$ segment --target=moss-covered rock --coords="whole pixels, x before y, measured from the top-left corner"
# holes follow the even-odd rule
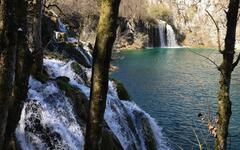
[[[65,91],[66,96],[70,99],[76,113],[77,118],[86,122],[87,120],[88,115],[87,112],[89,106],[89,102],[88,99],[84,93],[83,93],[78,89],[69,84],[69,79],[66,77],[58,77],[57,79],[56,77],[56,82],[59,87],[62,91]]]
[[[102,133],[102,141],[100,150],[123,150],[122,146],[121,145],[121,144],[117,138],[111,130],[107,128],[103,128]]]
[[[64,61],[69,61],[69,57],[68,59],[67,57],[60,53],[48,51],[45,51],[44,53],[44,57],[47,58],[52,59],[56,59]]]
[[[88,79],[86,73],[83,69],[79,63],[73,62],[71,65],[71,67],[76,74],[77,74],[82,78],[85,83],[86,84],[90,85],[90,82],[89,84]]]
[[[143,137],[145,142],[146,148],[146,149],[153,150],[157,150],[157,145],[155,137],[154,139],[154,134],[149,121],[147,117],[145,117],[145,115],[141,112],[136,111],[134,112],[137,117],[136,116],[137,120],[137,121],[139,124],[141,126],[144,137]]]
[[[85,51],[85,50],[71,43],[62,43],[61,45],[64,55],[72,59],[73,59],[80,64],[87,68],[91,68],[92,64],[91,65],[92,61],[91,59],[88,55]]]
[[[32,68],[32,76],[37,80],[44,84],[45,83],[48,81],[49,81],[50,78],[48,74],[45,69],[46,68],[43,68],[42,73],[36,73],[38,72],[34,71],[34,68]]]
[[[131,99],[129,94],[128,93],[126,89],[122,83],[115,79],[112,79],[114,82],[116,86],[118,97],[120,100],[130,100]]]

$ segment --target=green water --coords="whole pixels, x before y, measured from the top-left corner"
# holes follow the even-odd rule
[[[198,142],[194,132],[195,132],[201,144],[204,144],[204,148],[209,147],[213,150],[213,143],[214,139],[209,133],[207,129],[207,124],[197,117],[198,112],[210,114],[211,118],[214,118],[216,113],[216,101],[218,86],[219,73],[214,65],[207,60],[193,53],[189,49],[179,48],[177,49],[149,49],[136,51],[132,51],[121,53],[121,59],[113,63],[121,69],[111,75],[124,83],[132,98],[136,103],[153,117],[155,118],[161,128],[163,133],[172,149],[179,149],[181,146],[184,150],[193,149],[197,149]],[[240,149],[240,97],[240,67],[237,67],[233,74],[231,90],[232,106],[232,115],[230,127],[230,136],[232,136],[229,140],[229,149],[234,150]],[[220,64],[221,60],[221,56],[216,50],[200,49],[191,49],[212,59],[217,63]]]

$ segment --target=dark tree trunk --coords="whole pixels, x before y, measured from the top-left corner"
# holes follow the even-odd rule
[[[231,75],[234,68],[235,67],[233,62],[234,60],[236,33],[237,20],[239,5],[239,0],[230,0],[229,5],[229,9],[227,13],[227,33],[225,39],[225,47],[223,53],[222,51],[223,57],[223,61],[219,69],[220,69],[221,72],[219,84],[220,84],[220,88],[218,96],[218,115],[219,115],[217,131],[217,136],[215,149],[218,150],[226,150],[227,148],[227,144],[228,130],[229,122],[231,115],[231,108],[230,93]]]
[[[86,137],[85,150],[99,150],[101,141],[102,129],[103,118],[106,105],[106,98],[108,90],[108,85],[109,69],[112,49],[114,41],[115,41],[117,25],[118,12],[119,8],[120,0],[102,0],[101,13],[97,31],[97,36],[93,56],[93,67],[91,83],[90,105],[89,112],[89,116],[87,126]]]
[[[16,146],[15,130],[19,122],[24,101],[27,97],[28,88],[28,84],[31,68],[32,61],[31,56],[31,54],[28,48],[28,40],[27,35],[28,31],[27,26],[27,1],[23,0],[19,0],[17,3],[17,10],[16,8],[17,16],[17,25],[18,29],[17,42],[17,49],[16,60],[15,79],[14,90],[13,95],[14,93],[14,99],[13,104],[9,109],[9,113],[7,125],[6,129],[5,138],[4,149],[8,149],[10,150],[17,149]]]
[[[15,130],[17,126],[21,116],[21,112],[23,107],[24,101],[26,100],[28,91],[28,86],[29,78],[32,71],[35,75],[36,74],[41,72],[43,59],[41,47],[41,21],[42,11],[43,5],[42,0],[33,1],[19,0],[17,4],[18,4],[17,13],[18,29],[20,29],[18,33],[17,62],[16,62],[14,94],[14,101],[12,107],[9,108],[8,124],[7,125],[5,137],[5,144],[4,149],[17,149],[17,145],[15,135]],[[34,65],[34,69],[32,69],[33,61],[35,62]]]
[[[42,43],[42,39],[41,35],[42,29],[41,31],[42,24],[43,6],[44,0],[29,0],[28,13],[29,25],[29,47],[33,52],[33,57],[34,61],[33,68],[33,74],[37,74],[42,73],[43,61],[43,56]]]
[[[4,138],[6,128],[8,113],[8,109],[11,104],[14,79],[15,62],[16,48],[17,31],[15,7],[16,5],[16,1],[14,0],[11,1],[7,0],[1,0],[0,3],[2,12],[1,10],[2,27],[0,41],[1,46],[0,51],[0,119],[0,149],[2,149],[3,148]]]

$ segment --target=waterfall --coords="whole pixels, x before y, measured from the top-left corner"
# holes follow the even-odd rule
[[[85,100],[90,97],[90,87],[85,83],[89,83],[91,78],[91,69],[83,64],[79,64],[81,72],[77,74],[72,67],[76,60],[65,60],[65,61],[54,59],[44,58],[44,67],[51,79],[49,81],[42,83],[31,77],[29,81],[29,86],[28,97],[24,104],[19,123],[15,133],[20,146],[24,150],[38,150],[42,149],[65,150],[83,150],[85,141],[84,135],[86,128],[86,121],[78,115],[76,114],[77,109],[69,97],[66,96],[66,92],[61,90],[56,80],[59,77],[67,77],[69,80],[69,84],[85,96]],[[109,81],[109,87],[107,97],[106,108],[104,116],[104,119],[111,131],[116,137],[124,150],[170,150],[162,134],[161,129],[150,115],[137,106],[134,102],[126,101],[122,101],[118,98],[116,86],[113,81]],[[85,60],[88,65],[92,65],[92,56],[90,52],[86,47],[81,49],[78,45],[75,50],[81,52],[81,60]],[[68,32],[66,27],[58,18],[59,32]],[[75,38],[67,37],[67,41],[73,43],[78,40]],[[86,109],[84,104],[81,103],[82,109]],[[165,28],[161,30],[166,30]]]
[[[66,149],[77,150],[83,147],[84,143],[83,131],[78,122],[74,114],[72,105],[69,103],[68,99],[65,95],[57,86],[55,82],[50,82],[43,84],[36,80],[32,78],[29,80],[30,88],[28,94],[28,99],[25,103],[22,112],[21,117],[18,128],[16,130],[16,135],[17,139],[20,143],[21,148],[24,150],[29,150],[52,149],[60,149],[64,150]]]
[[[159,21],[158,29],[159,31],[160,47],[166,47],[166,22],[162,21]]]
[[[178,46],[175,33],[171,25],[167,24],[165,21],[159,20],[157,26],[151,26],[148,32],[149,39],[148,43],[148,47],[176,47]]]
[[[31,78],[29,82],[29,86],[28,99],[24,105],[18,127],[16,130],[16,135],[22,149],[25,150],[50,149],[73,150],[83,150],[84,142],[84,134],[85,126],[79,126],[79,121],[74,114],[73,105],[69,102],[69,98],[65,96],[65,92],[61,91],[55,82],[52,80],[45,83],[41,83],[35,79]],[[109,89],[108,91],[106,109],[104,118],[110,128],[120,142],[124,150],[130,150],[134,149],[139,150],[152,150],[156,149],[159,150],[163,149],[166,150],[170,149],[167,145],[162,134],[161,129],[151,117],[133,102],[127,101],[122,101],[118,98],[115,85],[112,81],[109,81]],[[77,74],[74,71],[71,67],[72,61],[66,62],[54,59],[44,59],[44,65],[49,75],[53,78],[61,76],[65,76],[70,79],[69,83],[77,88],[89,97],[90,92],[90,88],[83,83],[81,77]],[[82,67],[90,80],[91,75],[91,69],[86,68]]]
[[[167,34],[167,46],[170,47],[176,47],[179,45],[177,43],[175,34],[173,29],[172,26],[171,26],[167,24],[166,26]]]

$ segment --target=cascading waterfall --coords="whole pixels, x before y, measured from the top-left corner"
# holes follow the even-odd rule
[[[172,26],[171,26],[167,24],[166,26],[167,34],[167,46],[170,47],[176,47],[179,45],[177,43],[175,34],[173,29]]]
[[[85,127],[80,127],[79,123],[74,114],[72,105],[69,101],[64,92],[59,89],[55,81],[50,81],[44,84],[32,78],[30,80],[30,88],[28,94],[28,99],[25,103],[23,108],[20,122],[16,132],[17,138],[23,150],[48,149],[63,149],[61,150],[69,149],[73,150],[78,149],[83,149],[84,141],[83,131]],[[109,80],[109,89],[107,99],[107,103],[104,118],[110,128],[116,136],[125,150],[138,149],[136,150],[162,149],[166,150],[170,149],[165,142],[160,129],[157,125],[153,118],[150,117],[147,113],[142,110],[133,102],[119,100],[114,83]],[[65,76],[70,79],[69,83],[76,87],[88,96],[90,92],[90,88],[83,84],[81,77],[75,73],[71,67],[72,61],[66,62],[53,59],[44,59],[44,64],[49,75],[53,78],[61,76]],[[84,69],[89,79],[91,75],[91,70],[86,68]]]
[[[159,31],[160,45],[160,47],[166,47],[166,22],[162,21],[159,21],[158,29]]]
[[[81,65],[82,74],[76,74],[71,65],[76,62],[72,60],[64,61],[45,58],[44,63],[45,68],[49,76],[52,80],[42,83],[31,77],[29,83],[28,99],[25,101],[18,127],[17,128],[15,133],[18,141],[23,150],[55,149],[62,150],[83,150],[85,140],[84,136],[86,125],[85,121],[77,117],[76,113],[76,109],[69,98],[65,95],[66,93],[59,88],[55,79],[59,77],[69,77],[69,83],[89,98],[90,94],[90,87],[85,84],[86,80],[90,81],[91,75],[91,69],[87,67],[92,64],[92,56],[88,49],[77,47],[74,49],[81,52],[81,59],[85,59],[85,67]],[[156,123],[152,117],[141,109],[133,102],[119,100],[114,82],[109,80],[109,88],[107,96],[107,103],[104,118],[109,127],[119,141],[124,150],[166,150],[170,149],[167,145],[161,132],[161,128]],[[64,33],[68,30],[65,25],[58,18],[59,31]],[[68,38],[68,42],[76,42],[76,38]],[[84,78],[81,77],[84,73]]]
[[[21,117],[18,128],[16,130],[16,135],[22,149],[25,150],[34,150],[47,149],[78,150],[83,147],[84,143],[83,131],[78,122],[73,112],[73,108],[68,99],[65,95],[57,86],[55,82],[50,82],[43,84],[36,80],[31,78],[29,83],[30,87],[28,94],[28,99],[25,103],[22,112]]]
[[[175,33],[171,25],[168,24],[164,21],[160,20],[159,22],[158,20],[158,25],[156,26],[152,26],[150,29],[150,31],[148,31],[149,41],[148,47],[178,47],[178,46]]]

